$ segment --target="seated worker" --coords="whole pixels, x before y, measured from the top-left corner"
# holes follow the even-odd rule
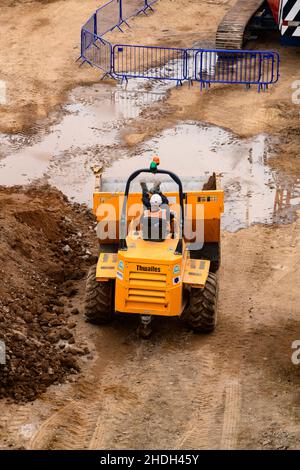
[[[168,198],[160,192],[160,182],[155,183],[149,192],[146,182],[141,182],[141,185],[143,193],[142,200],[144,207],[144,212],[140,220],[144,240],[161,241],[165,240],[168,234],[171,233],[174,238],[174,220],[175,216],[174,212],[170,210]]]
[[[155,182],[150,190],[148,188],[146,182],[142,181],[141,180],[140,186],[141,184],[142,192],[142,201],[145,209],[151,209],[150,199],[152,195],[156,194],[160,196],[162,201],[161,204],[163,204],[167,206],[169,206],[169,202],[167,197],[160,191],[160,186],[161,182],[159,181]]]
[[[151,189],[149,191],[145,181],[141,181],[142,192],[143,194],[142,200],[143,202],[144,208],[149,209],[151,208],[150,203],[150,199],[151,195],[155,194],[159,194],[162,200],[162,204],[169,206],[169,202],[167,197],[160,192],[160,187],[161,183],[160,181],[156,181],[153,185]],[[160,162],[160,161],[159,157],[155,156],[154,156],[150,166],[150,169],[154,168],[155,169],[159,166]]]

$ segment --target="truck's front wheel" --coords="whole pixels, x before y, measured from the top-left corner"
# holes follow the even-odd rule
[[[84,311],[87,318],[91,323],[104,324],[109,323],[112,319],[114,311],[114,286],[113,281],[96,281],[96,264],[89,269],[86,283],[85,306]]]

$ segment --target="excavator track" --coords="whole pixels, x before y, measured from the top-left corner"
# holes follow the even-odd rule
[[[244,45],[246,28],[254,14],[261,8],[264,3],[264,0],[238,0],[230,10],[225,15],[218,28],[216,35],[216,45],[217,49],[242,49]]]

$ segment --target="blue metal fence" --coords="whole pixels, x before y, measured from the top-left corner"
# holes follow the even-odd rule
[[[122,20],[124,21],[138,14],[147,10],[148,6],[147,7],[147,2],[144,0],[121,0],[123,1],[119,3],[122,5]]]
[[[111,54],[109,62],[109,50],[112,55],[112,46],[108,46],[108,41],[104,40],[103,36],[117,27],[122,31],[121,27],[123,23],[129,24],[125,20],[138,14],[147,12],[157,0],[111,0],[96,10],[96,11],[83,26],[81,32],[81,59],[91,65],[99,68],[107,74],[111,74],[111,71],[113,63]]]
[[[110,0],[109,2],[98,9],[95,13],[95,29],[94,33],[101,37],[116,27],[118,27],[122,23],[122,19],[121,14],[120,5],[122,5],[122,1],[116,0]]]
[[[81,59],[93,66],[100,68],[104,73],[116,78],[126,79],[131,78],[144,78],[162,80],[172,80],[180,83],[187,80],[199,82],[201,89],[215,83],[232,84],[257,85],[259,91],[266,88],[271,84],[276,83],[279,77],[279,54],[271,51],[252,51],[208,49],[192,49],[119,44],[113,45],[104,38],[105,34],[117,27],[122,31],[121,26],[127,19],[140,13],[145,13],[158,0],[110,0],[93,14],[81,29]]]
[[[112,72],[115,77],[122,78],[144,78],[162,80],[174,80],[178,82],[185,80],[186,54],[186,50],[179,48],[172,48],[152,46],[118,45],[114,45],[112,57],[113,59]]]
[[[197,51],[195,58],[195,64],[194,79],[200,82],[202,86],[209,85],[212,83],[235,84],[256,85],[260,88],[267,88],[269,84],[275,83],[279,77],[279,56],[277,52],[263,51],[255,51],[235,50],[227,51],[216,49],[214,50],[205,50]]]
[[[82,38],[81,38],[84,50],[84,60],[91,65],[101,69],[105,74],[111,74],[112,60],[112,46],[109,42],[98,36],[93,33],[86,31],[82,31]]]
[[[216,83],[256,85],[261,89],[277,81],[279,76],[279,56],[276,52],[255,51],[195,49],[170,48],[155,46],[127,45],[119,44],[112,47],[112,74],[119,78],[148,78],[160,80],[173,80],[180,82],[188,80],[200,82],[201,88]]]
[[[145,13],[146,15],[147,10],[152,9],[152,5],[158,0],[111,0],[96,10],[96,11],[92,16],[85,24],[82,29],[102,37],[107,33],[116,28],[121,29],[121,25],[126,22],[126,20],[141,13]]]

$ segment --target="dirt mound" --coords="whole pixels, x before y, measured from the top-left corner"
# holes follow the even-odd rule
[[[32,400],[52,383],[63,380],[66,374],[79,372],[78,355],[89,353],[83,344],[76,345],[76,325],[72,310],[72,298],[76,293],[76,280],[83,278],[89,265],[93,262],[93,247],[94,239],[92,215],[87,209],[78,205],[70,205],[60,192],[46,186],[38,189],[32,188],[25,190],[18,188],[0,189],[0,273],[2,281],[0,287],[0,340],[4,342],[6,351],[6,363],[0,365],[0,397],[8,396],[18,400]]]

